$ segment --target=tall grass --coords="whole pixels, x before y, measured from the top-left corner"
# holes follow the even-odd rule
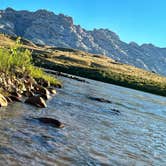
[[[31,61],[32,61],[31,53],[30,51],[26,49],[22,49],[21,46],[20,42],[20,38],[19,37],[16,41],[15,45],[10,47],[11,48],[0,48],[0,71],[7,73],[14,73],[18,71],[22,72],[23,74],[28,68],[28,67],[32,65]]]
[[[32,58],[31,53],[29,50],[22,48],[22,46],[20,42],[20,38],[18,38],[15,43],[14,45],[9,48],[4,48],[6,47],[0,48],[0,72],[11,75],[16,75],[17,73],[21,73],[22,76],[27,75],[31,76],[35,78],[42,78],[46,80],[50,81],[51,84],[55,85],[60,83],[57,79],[45,73],[39,68],[35,67],[32,62]]]

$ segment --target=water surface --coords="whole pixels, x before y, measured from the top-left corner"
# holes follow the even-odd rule
[[[47,166],[61,165],[72,166],[86,166],[84,165],[95,166],[105,165],[114,166],[147,166],[151,165],[166,166],[166,98],[125,88],[95,81],[88,80],[90,83],[84,83],[61,77],[64,83],[64,89],[59,89],[57,95],[48,101],[48,108],[44,109],[40,109],[20,103],[11,104],[8,108],[0,108],[0,165]],[[65,123],[65,128],[59,129],[44,125],[31,118],[39,116],[53,117]],[[111,101],[113,103],[103,103],[91,100],[87,97],[101,97]],[[119,110],[120,112],[113,111],[113,109]]]

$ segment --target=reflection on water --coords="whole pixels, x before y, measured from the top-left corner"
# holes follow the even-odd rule
[[[57,96],[48,101],[48,108],[40,109],[19,103],[13,104],[6,108],[0,108],[0,165],[44,165],[52,166],[55,165],[74,165],[81,166],[87,165],[91,166],[96,165],[111,165],[115,166],[126,165],[124,166],[136,165],[140,166],[145,165],[155,165],[166,166],[166,98],[111,85],[99,82],[92,81],[88,84],[65,78],[61,78],[64,82],[64,89],[60,89]],[[58,129],[38,123],[30,118],[38,116],[47,116],[56,118],[65,123],[66,128]],[[112,101],[112,104],[92,100],[87,96],[100,97]],[[119,110],[119,113],[115,113],[114,110]]]

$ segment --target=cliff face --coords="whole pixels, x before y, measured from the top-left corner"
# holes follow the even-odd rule
[[[166,75],[166,48],[158,48],[151,44],[144,44],[140,46],[136,43],[132,42],[128,44],[120,40],[120,38],[113,32],[107,29],[95,29],[92,31],[88,31],[84,29],[78,25],[74,25],[72,18],[61,14],[57,15],[51,12],[44,10],[39,10],[35,12],[23,11],[16,11],[10,8],[5,9],[7,10],[0,10],[0,32],[16,36],[21,36],[39,44],[45,44],[55,46],[64,47],[68,47],[78,49],[92,53],[100,54],[104,54],[109,56],[114,59],[124,63],[130,64],[148,70],[150,70],[163,75]]]

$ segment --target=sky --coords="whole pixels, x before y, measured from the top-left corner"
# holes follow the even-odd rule
[[[95,28],[106,28],[116,33],[120,36],[120,39],[128,43],[132,41],[136,42],[140,45],[144,43],[152,43],[157,46],[162,47],[166,47],[166,0],[0,0],[0,9],[4,9],[8,7],[11,7],[17,10],[27,10],[34,11],[40,9],[46,9],[52,11],[56,14],[62,13],[66,15],[72,16],[75,24],[80,25],[84,28],[88,30],[92,30]]]

